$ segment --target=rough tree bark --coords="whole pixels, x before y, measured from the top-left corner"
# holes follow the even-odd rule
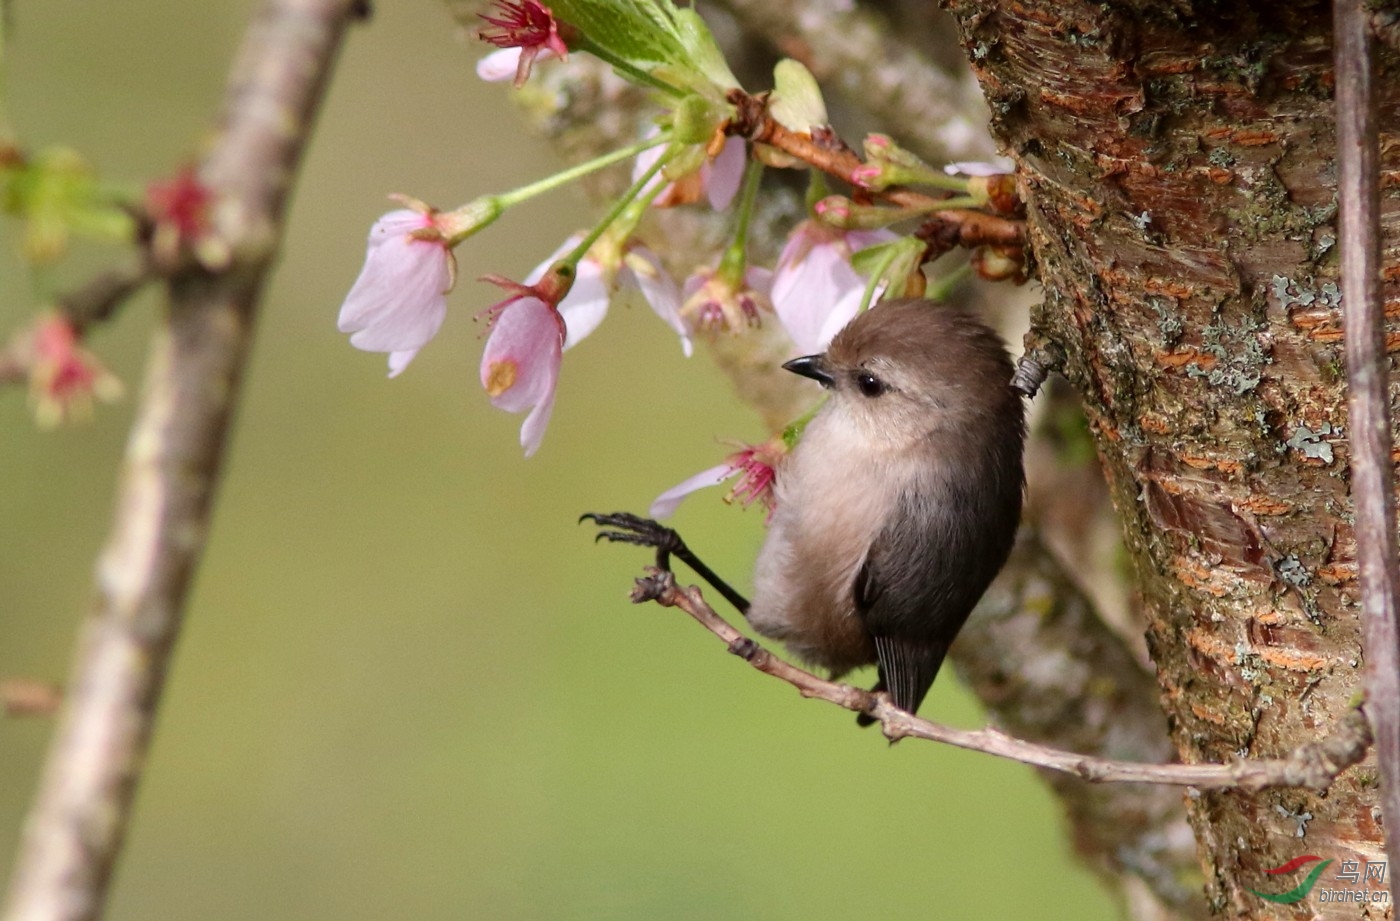
[[[1279,755],[1320,734],[1342,715],[1360,688],[1362,660],[1347,452],[1337,258],[1330,6],[1325,4],[1010,2],[952,2],[966,52],[991,106],[993,133],[1017,162],[1044,304],[1034,312],[1035,334],[1064,355],[1063,371],[1081,393],[1123,525],[1171,734],[1180,759],[1193,761]],[[1326,797],[1299,791],[1203,794],[1188,803],[1213,913],[1229,917],[1391,918],[1391,908],[1305,899],[1291,908],[1270,904],[1247,891],[1288,888],[1263,872],[1305,853],[1365,865],[1384,860],[1375,768],[1369,761],[1346,772]],[[1395,228],[1400,89],[1392,54],[1379,60],[1386,311],[1400,310]]]

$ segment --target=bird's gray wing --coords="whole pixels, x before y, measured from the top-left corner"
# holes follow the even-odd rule
[[[1012,492],[952,482],[903,493],[894,514],[873,542],[853,584],[855,608],[874,639],[881,684],[900,708],[914,713],[931,687],[951,643],[1008,554],[1020,511],[1019,480]]]

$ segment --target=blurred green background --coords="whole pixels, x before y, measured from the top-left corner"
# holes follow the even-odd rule
[[[367,228],[397,190],[447,207],[556,169],[548,149],[523,135],[503,87],[479,84],[471,68],[482,49],[463,38],[438,3],[379,3],[373,21],[350,36],[295,197],[286,251],[268,295],[205,565],[199,575],[111,905],[110,919],[347,919],[489,917],[495,919],[937,917],[1099,920],[1116,914],[1089,875],[1074,865],[1055,806],[1028,768],[918,742],[891,747],[843,713],[752,672],[681,614],[624,600],[644,552],[596,545],[575,520],[583,510],[643,509],[657,492],[724,455],[716,439],[764,437],[703,358],[682,362],[674,337],[646,310],[621,310],[566,360],[555,417],[538,456],[521,459],[517,417],[492,410],[476,382],[480,327],[469,318],[499,295],[470,279],[489,271],[519,277],[590,214],[570,193],[526,205],[459,250],[461,280],[445,330],[401,379],[386,381],[382,357],[356,352],[334,328],[335,311],[359,268]],[[172,172],[198,149],[253,3],[15,1],[6,70],[9,115],[27,146],[68,142],[132,187]],[[0,394],[0,674],[64,680],[111,507],[114,478],[158,301],[147,294],[90,339],[128,386],[128,398],[83,427],[37,432],[18,387]],[[51,726],[44,720],[0,719],[0,865],[9,869]],[[0,245],[0,334],[19,327],[46,295],[80,280],[114,254],[86,245],[63,267],[36,274],[18,260],[15,227],[6,225]],[[678,526],[721,573],[746,573],[761,536],[761,514],[725,508],[715,492],[683,507]],[[923,711],[968,726],[981,717],[948,673]]]

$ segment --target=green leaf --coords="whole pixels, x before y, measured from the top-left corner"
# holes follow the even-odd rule
[[[695,70],[712,86],[724,91],[739,87],[739,83],[729,68],[726,60],[708,27],[694,9],[679,9],[674,12],[679,29],[679,38]]]
[[[56,147],[44,151],[28,162],[22,162],[0,173],[0,209],[26,221],[24,247],[27,258],[35,262],[53,262],[65,253],[70,235],[75,233],[110,241],[130,240],[135,228],[130,216],[118,206],[116,198],[103,187],[86,161],[72,149]]]
[[[769,113],[788,129],[799,132],[810,132],[813,127],[828,124],[828,117],[826,107],[817,81],[808,69],[798,61],[785,57],[775,65],[774,76],[775,88],[770,97]]]
[[[685,62],[688,56],[680,38],[675,20],[675,8],[665,0],[554,0],[550,5],[557,19],[578,28],[587,40],[617,58],[645,70],[647,65]]]

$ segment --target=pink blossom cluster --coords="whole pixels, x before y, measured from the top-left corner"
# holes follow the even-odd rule
[[[693,334],[741,333],[773,314],[792,340],[794,356],[818,352],[860,310],[868,283],[852,265],[853,252],[896,238],[887,230],[842,230],[813,217],[796,225],[773,271],[746,264],[740,241],[717,267],[698,267],[682,285],[670,276],[655,254],[628,238],[629,232],[596,231],[590,247],[581,253],[583,236],[573,236],[520,283],[491,275],[483,278],[506,289],[509,295],[482,313],[491,325],[480,365],[480,382],[494,406],[513,413],[527,412],[520,434],[527,457],[539,449],[553,409],[563,354],[598,328],[615,296],[638,295],[677,334],[688,357]],[[364,267],[341,307],[338,326],[358,349],[387,353],[391,378],[401,373],[441,327],[456,274],[452,247],[466,235],[461,222],[408,199],[410,207],[385,213],[371,228]],[[633,180],[636,200],[660,207],[706,199],[715,210],[726,209],[740,188],[749,157],[745,142],[717,131],[708,143],[691,145],[686,159],[666,161],[668,169],[684,175],[661,177],[657,160],[673,148],[659,143],[638,156]],[[480,36],[499,48],[482,61],[477,71],[484,79],[526,81],[535,62],[568,56],[570,33],[538,0],[503,0]],[[774,470],[786,447],[780,439],[730,455],[725,463],[691,478],[659,497],[652,513],[666,516],[689,491],[738,476],[730,498],[747,505],[757,500],[771,510]]]

